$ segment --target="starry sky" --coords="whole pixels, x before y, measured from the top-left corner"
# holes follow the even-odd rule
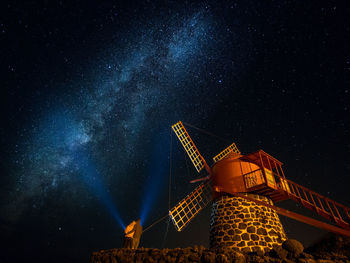
[[[123,227],[131,221],[141,217],[143,226],[147,227],[167,213],[169,204],[173,206],[196,186],[188,182],[205,174],[204,170],[198,175],[169,126],[180,120],[216,135],[210,136],[190,127],[189,132],[197,147],[210,165],[212,157],[234,141],[243,154],[262,149],[283,162],[287,178],[350,207],[348,188],[350,184],[350,84],[349,7],[340,6],[336,2],[250,1],[204,1],[200,3],[172,1],[102,1],[30,1],[2,2],[0,7],[1,71],[1,125],[0,228],[2,243],[0,261],[7,262],[11,259],[29,259],[87,262],[92,251],[122,246]],[[209,206],[181,233],[176,232],[170,221],[164,220],[143,234],[141,247],[180,247],[209,244],[209,222],[210,210]],[[281,217],[287,235],[308,245],[322,236],[324,231]],[[277,205],[307,215],[314,215],[289,200]],[[168,189],[170,173],[171,177],[170,196]]]

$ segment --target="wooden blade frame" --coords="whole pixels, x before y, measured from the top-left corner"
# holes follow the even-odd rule
[[[186,151],[193,164],[198,172],[202,170],[205,165],[207,166],[207,165],[204,159],[199,152],[189,135],[186,130],[181,121],[179,121],[179,122],[173,125],[172,124],[172,128],[175,133]]]
[[[221,160],[226,157],[229,153],[234,152],[240,154],[240,152],[235,144],[236,143],[233,143],[217,155],[214,157],[213,158],[214,162],[220,161]]]
[[[169,215],[171,218],[177,231],[181,231],[184,227],[188,225],[191,220],[204,208],[209,204],[212,199],[212,189],[210,180],[203,183],[196,188],[188,195],[169,211]]]

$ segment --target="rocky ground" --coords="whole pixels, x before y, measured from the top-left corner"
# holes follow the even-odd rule
[[[91,258],[91,263],[106,263],[129,262],[203,262],[213,263],[215,262],[222,263],[230,262],[234,263],[253,262],[279,262],[322,263],[341,262],[350,263],[350,238],[346,238],[338,236],[331,235],[317,243],[309,248],[305,249],[301,243],[296,240],[291,239],[287,240],[280,246],[276,247],[267,253],[259,252],[243,253],[238,251],[221,249],[211,250],[201,246],[182,248],[168,249],[140,248],[136,250],[120,248],[118,249],[102,250],[98,252],[93,252]]]

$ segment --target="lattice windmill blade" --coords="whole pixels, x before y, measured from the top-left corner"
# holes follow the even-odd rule
[[[226,157],[229,153],[234,152],[238,154],[240,154],[240,152],[237,147],[235,143],[232,143],[232,144],[222,151],[217,155],[214,157],[213,158],[214,162],[217,162],[221,160]]]
[[[188,225],[191,220],[204,208],[212,201],[212,189],[210,180],[209,180],[199,185],[197,188],[196,188],[188,195],[183,199],[174,207],[168,212],[172,220],[177,231],[181,231],[184,227]]]
[[[199,152],[189,135],[182,123],[180,120],[179,122],[173,125],[172,126],[173,131],[174,131],[188,155],[191,160],[197,171],[198,172],[200,172],[205,166],[208,171],[208,166],[206,162]]]

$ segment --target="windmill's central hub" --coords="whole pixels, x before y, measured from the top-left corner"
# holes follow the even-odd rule
[[[234,197],[225,195],[213,201],[210,226],[210,248],[226,247],[231,248],[237,248],[242,251],[247,252],[255,251],[259,250],[266,251],[270,250],[275,244],[280,246],[286,238],[285,232],[278,216],[274,210],[239,197]],[[272,205],[272,201],[268,198],[263,196],[250,194],[244,194],[256,199]]]
[[[247,192],[247,188],[244,179],[244,175],[248,174],[252,172],[260,170],[259,166],[253,163],[241,160],[242,155],[234,153],[231,153],[225,158],[214,164],[212,168],[213,174],[214,175],[212,181],[214,193],[214,198],[220,196],[219,192],[224,193],[229,193],[233,194],[238,192],[242,193]]]

